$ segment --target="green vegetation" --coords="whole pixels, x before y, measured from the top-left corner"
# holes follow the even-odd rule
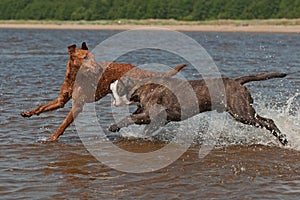
[[[7,20],[85,20],[89,21],[94,20],[138,19],[172,19],[189,21],[204,20],[233,19],[257,19],[300,18],[300,0],[0,0],[0,20]]]
[[[78,20],[74,21],[70,20],[0,20],[0,24],[36,24],[41,25],[45,24],[49,25],[53,24],[54,25],[120,25],[120,23],[123,25],[139,25],[154,26],[158,26],[171,25],[169,26],[187,25],[191,26],[196,25],[232,25],[236,26],[253,25],[283,25],[287,26],[300,25],[300,18],[296,19],[262,19],[256,20],[258,19],[250,20],[216,20],[194,21],[183,21],[171,19],[151,19],[135,20],[131,19],[113,20],[92,20],[94,21]]]

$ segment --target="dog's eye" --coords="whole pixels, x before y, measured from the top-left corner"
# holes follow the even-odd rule
[[[89,56],[87,55],[83,58],[86,60],[90,59],[89,58]]]
[[[133,95],[130,99],[130,101],[135,102],[140,102],[140,97],[137,95]]]

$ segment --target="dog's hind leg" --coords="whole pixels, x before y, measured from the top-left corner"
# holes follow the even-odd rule
[[[286,138],[286,135],[281,133],[281,132],[275,124],[273,120],[271,119],[264,118],[258,115],[252,105],[253,101],[253,100],[250,94],[247,90],[247,89],[243,87],[242,89],[241,87],[234,90],[238,92],[230,94],[230,95],[226,96],[228,97],[226,107],[227,112],[231,114],[236,120],[245,124],[251,125],[257,127],[265,128],[271,132],[283,145],[287,145],[288,141]]]
[[[266,118],[262,117],[257,114],[252,106],[248,105],[252,108],[245,109],[249,112],[243,113],[238,113],[230,111],[229,112],[236,120],[245,124],[251,125],[257,127],[265,128],[271,132],[274,136],[278,138],[282,145],[287,145],[288,143],[288,141],[285,134],[282,134],[281,132],[275,124],[273,120],[271,119]]]
[[[259,124],[260,126],[265,128],[270,131],[271,131],[272,134],[279,139],[279,140],[283,145],[287,145],[288,143],[288,141],[285,134],[282,134],[281,132],[275,124],[273,120],[271,119],[265,118],[258,115],[256,115],[255,118],[255,122]]]

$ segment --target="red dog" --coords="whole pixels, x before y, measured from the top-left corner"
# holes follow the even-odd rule
[[[38,115],[41,113],[55,110],[61,108],[73,97],[74,101],[72,108],[69,113],[65,119],[58,128],[48,139],[48,141],[53,141],[58,139],[60,135],[62,135],[65,130],[74,120],[74,119],[82,110],[84,103],[92,101],[90,100],[82,102],[72,95],[74,89],[74,85],[77,73],[84,62],[88,58],[91,65],[95,64],[100,65],[103,71],[99,78],[97,87],[94,101],[98,101],[99,100],[111,92],[110,88],[110,84],[116,80],[119,80],[122,76],[128,72],[130,77],[137,78],[144,78],[154,76],[173,76],[182,69],[185,65],[183,64],[176,67],[172,70],[166,73],[160,73],[143,70],[137,67],[130,64],[113,63],[96,63],[92,55],[87,48],[86,43],[82,43],[81,49],[76,49],[76,45],[68,46],[68,52],[70,56],[68,62],[66,69],[66,75],[58,98],[45,105],[40,106],[33,110],[20,113],[24,117],[30,117],[33,115]]]

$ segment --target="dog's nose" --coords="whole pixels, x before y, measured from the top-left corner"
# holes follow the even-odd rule
[[[119,103],[118,102],[114,100],[113,103],[114,106],[118,107],[119,105]]]

